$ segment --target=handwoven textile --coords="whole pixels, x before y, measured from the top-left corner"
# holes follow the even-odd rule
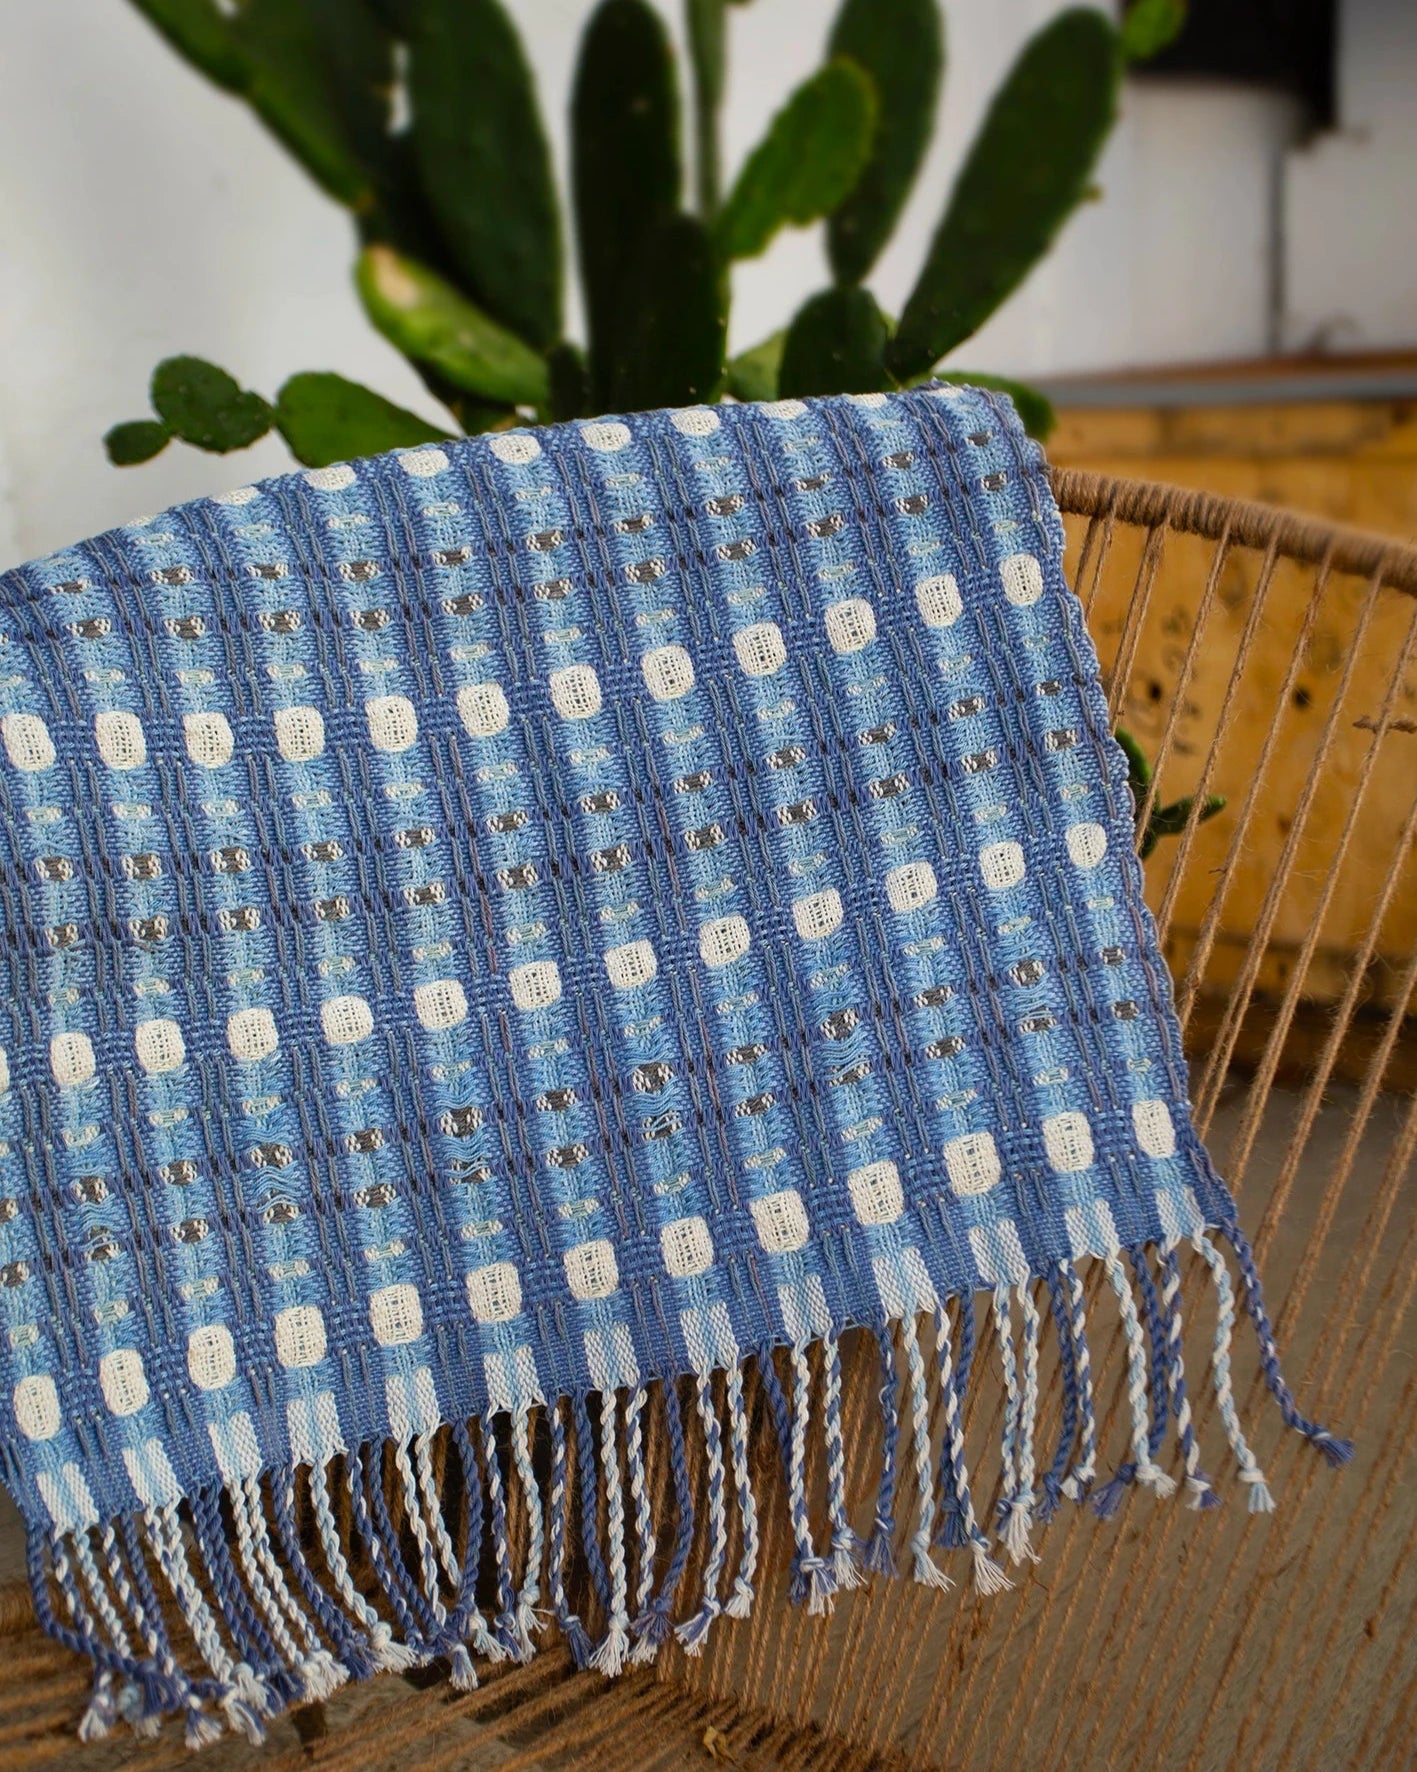
[[[1256,1507],[1270,1502],[1229,1393],[1230,1330],[1246,1308],[1284,1416],[1338,1462],[1347,1448],[1300,1415],[1282,1381],[1248,1246],[1190,1121],[1178,1029],[1133,846],[1132,809],[1040,455],[998,395],[941,386],[906,393],[694,409],[492,435],[284,477],[142,520],[0,579],[4,926],[9,985],[0,1074],[0,1257],[5,1479],[24,1511],[40,1617],[97,1664],[87,1732],[182,1713],[196,1742],[379,1667],[446,1657],[466,1685],[479,1658],[528,1654],[551,1624],[606,1673],[753,1604],[760,1537],[753,1451],[780,1446],[797,1596],[819,1609],[874,1569],[941,1585],[953,1557],[987,1591],[1064,1496],[1112,1506],[1133,1482],[1214,1504],[1186,1398],[1178,1248],[1195,1246],[1215,1314],[1213,1373],[1231,1458]],[[856,1325],[881,1338],[881,1450],[873,1515],[854,1519],[845,1493],[840,1332]],[[1085,1308],[1095,1273],[1125,1330],[1129,1455],[1118,1470],[1101,1462]],[[1006,1408],[997,1463],[971,1474],[961,1427],[980,1311],[991,1315]],[[1038,1444],[1040,1353],[1049,1338],[1064,1402],[1059,1444]],[[666,1489],[644,1478],[652,1424],[676,1474]],[[683,1475],[688,1437],[708,1474],[696,1496]],[[754,1360],[765,1405],[749,1410],[741,1368]]]

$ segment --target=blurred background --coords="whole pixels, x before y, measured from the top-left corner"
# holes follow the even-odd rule
[[[1411,173],[1417,158],[1417,7],[1408,0],[1195,0],[1179,39],[1126,76],[1119,119],[1096,170],[1097,195],[1068,220],[1052,253],[958,355],[959,362],[1042,384],[1061,412],[1050,450],[1058,460],[1273,499],[1409,537],[1417,531],[1417,253],[1411,231]],[[174,446],[146,466],[116,470],[100,441],[110,424],[143,411],[152,365],[177,351],[207,356],[267,395],[295,370],[334,369],[439,422],[439,409],[407,361],[368,324],[351,283],[351,223],[248,111],[181,60],[128,0],[5,0],[0,79],[0,214],[4,215],[5,270],[0,293],[0,566],[147,511],[291,465],[277,435],[225,459]],[[1058,9],[1042,0],[948,0],[948,63],[936,133],[900,223],[871,278],[883,308],[899,313],[965,150],[994,91],[1027,38]],[[728,75],[721,138],[728,182],[792,86],[820,64],[837,0],[756,0],[728,10]],[[763,256],[736,265],[729,350],[752,346],[825,282],[821,225],[781,231]],[[568,101],[576,51],[591,0],[508,0],[534,67],[561,188],[566,190]],[[687,86],[681,7],[662,6]],[[568,332],[584,337],[573,280],[568,278]]]

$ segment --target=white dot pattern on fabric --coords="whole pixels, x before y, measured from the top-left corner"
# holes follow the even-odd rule
[[[413,995],[416,1016],[423,1027],[431,1031],[448,1029],[465,1021],[468,1014],[468,1004],[465,991],[460,981],[454,978],[444,978],[426,982],[415,987]]]
[[[713,434],[720,428],[720,421],[717,414],[705,408],[691,408],[671,414],[671,424],[684,436],[701,437]]]
[[[694,1215],[670,1222],[661,1227],[660,1236],[662,1258],[668,1273],[681,1278],[693,1277],[705,1272],[714,1264],[714,1247],[707,1223],[702,1216]]]
[[[537,459],[542,453],[540,444],[534,436],[523,432],[512,432],[501,435],[494,435],[488,439],[488,445],[493,455],[507,465],[525,465]]]
[[[905,914],[919,909],[935,900],[938,893],[938,882],[932,865],[925,860],[905,864],[888,872],[885,878],[888,901],[896,913]]]
[[[731,915],[704,923],[699,930],[699,950],[702,961],[707,967],[714,969],[729,965],[747,953],[751,944],[751,933],[746,920],[740,915]]]
[[[675,643],[653,649],[642,656],[641,671],[650,694],[657,702],[666,702],[681,698],[695,686],[695,675],[692,660],[686,649]]]
[[[31,1441],[42,1442],[51,1439],[59,1431],[61,1416],[58,1395],[52,1378],[46,1374],[33,1374],[20,1379],[15,1386],[13,1394],[14,1413],[21,1432]]]
[[[146,739],[141,723],[134,713],[123,711],[106,711],[95,716],[95,739],[100,756],[108,767],[121,772],[140,767],[147,761]]]
[[[234,749],[234,736],[226,716],[219,712],[205,712],[185,715],[183,721],[184,742],[189,756],[193,762],[202,767],[211,769],[223,767],[231,760]]]
[[[318,1364],[326,1357],[327,1335],[323,1314],[318,1307],[311,1305],[296,1305],[277,1312],[274,1319],[275,1354],[285,1369],[304,1369]]]
[[[229,1050],[238,1062],[248,1063],[261,1060],[276,1052],[278,1044],[278,1033],[273,1013],[265,1007],[249,1007],[232,1013],[227,1019],[227,1039]]]
[[[143,1070],[150,1074],[162,1074],[176,1070],[182,1066],[186,1058],[185,1044],[181,1026],[173,1019],[164,1017],[151,1019],[138,1024],[134,1031],[134,1042],[137,1059]]]
[[[318,708],[310,705],[296,705],[275,710],[273,720],[277,746],[283,760],[296,763],[311,761],[323,754],[326,739],[323,715]]]
[[[1094,1142],[1090,1123],[1086,1115],[1071,1109],[1048,1117],[1042,1123],[1046,1154],[1051,1167],[1058,1173],[1074,1173],[1088,1168],[1094,1160]]]
[[[628,426],[618,422],[599,422],[581,426],[579,434],[582,440],[589,448],[598,452],[615,453],[627,447],[630,441],[630,432]]]
[[[1026,870],[1024,852],[1016,841],[1003,841],[983,847],[979,853],[980,870],[985,884],[990,890],[1003,890],[1013,887],[1023,880]]]
[[[415,1286],[406,1282],[386,1286],[372,1293],[369,1302],[369,1319],[376,1340],[381,1347],[405,1345],[418,1339],[423,1334],[423,1315],[420,1294]]]
[[[230,1330],[223,1324],[211,1324],[194,1329],[188,1337],[187,1360],[189,1376],[198,1389],[208,1391],[222,1389],[234,1379],[236,1372],[235,1346]]]
[[[602,705],[601,685],[594,669],[590,665],[577,664],[552,672],[549,679],[548,688],[555,709],[564,719],[576,721],[592,717],[600,712]]]
[[[30,773],[46,770],[56,762],[56,753],[48,727],[41,717],[30,714],[8,714],[0,718],[0,733],[10,762],[16,769]]]
[[[1107,852],[1107,835],[1103,826],[1094,822],[1082,822],[1070,826],[1065,833],[1066,842],[1070,858],[1077,867],[1087,869],[1097,866],[1104,858]]]
[[[476,1321],[493,1323],[506,1322],[518,1315],[522,1308],[522,1291],[517,1267],[511,1262],[499,1261],[469,1272],[465,1278],[469,1306]]]
[[[877,628],[875,612],[870,602],[862,598],[849,598],[829,606],[825,613],[825,624],[829,642],[836,653],[846,655],[862,650],[876,638]]]
[[[0,1048],[0,1095],[7,1093],[10,1087],[11,1081],[8,1053],[5,1048]]]
[[[213,502],[219,505],[231,507],[241,507],[253,502],[259,495],[259,488],[247,485],[214,496]]]
[[[431,478],[447,470],[449,464],[446,452],[437,448],[427,448],[403,452],[397,458],[402,468],[409,475],[419,478]]]
[[[798,934],[805,941],[815,941],[823,939],[835,932],[841,925],[844,913],[840,895],[836,888],[828,888],[792,901],[792,914]]]
[[[607,951],[604,957],[607,973],[613,986],[620,990],[633,989],[648,983],[658,974],[658,960],[652,944],[646,940],[638,940]]]
[[[938,629],[952,626],[963,613],[963,605],[956,579],[949,574],[927,577],[915,586],[916,599],[922,620],[929,627]]]
[[[733,635],[733,646],[740,667],[748,676],[763,677],[774,675],[786,662],[786,649],[782,634],[776,622],[758,622],[740,630]]]
[[[793,420],[801,416],[807,409],[800,399],[783,399],[762,404],[759,409],[764,416],[786,421]]]
[[[607,1239],[595,1239],[568,1249],[564,1256],[564,1267],[569,1287],[574,1297],[585,1302],[606,1297],[617,1289],[619,1284],[618,1264],[612,1244]]]
[[[1002,1172],[996,1143],[991,1132],[977,1132],[962,1135],[945,1143],[943,1154],[951,1186],[958,1195],[979,1195],[991,1191],[1000,1181]]]
[[[348,464],[341,463],[306,471],[304,478],[309,485],[319,491],[337,491],[345,489],[354,484],[356,477],[355,469]]]
[[[1043,586],[1041,566],[1036,557],[1029,553],[1017,553],[1002,559],[999,569],[1006,598],[1014,606],[1025,607],[1036,602],[1042,594]]]
[[[113,1349],[102,1356],[99,1363],[100,1387],[108,1410],[117,1417],[127,1417],[140,1411],[148,1402],[150,1393],[142,1358],[138,1350],[130,1348]]]
[[[88,1082],[95,1073],[95,1055],[89,1035],[81,1030],[70,1030],[52,1036],[50,1044],[50,1064],[53,1077],[60,1086],[77,1086]]]
[[[508,982],[514,1004],[521,1010],[533,1010],[551,1006],[561,998],[562,986],[558,965],[553,961],[534,961],[512,969],[508,975]]]
[[[889,1160],[882,1160],[850,1170],[846,1178],[853,1208],[861,1224],[874,1225],[892,1223],[900,1217],[904,1209],[903,1191],[897,1164]]]
[[[750,1200],[750,1208],[760,1243],[769,1253],[789,1253],[804,1247],[811,1233],[801,1194],[795,1189],[784,1189]]]
[[[325,1001],[320,1008],[321,1025],[325,1041],[334,1046],[358,1044],[373,1033],[374,1023],[371,1007],[364,998],[356,994],[344,994]]]
[[[885,407],[889,402],[887,394],[878,390],[848,394],[847,398],[851,403],[866,409],[877,410]]]
[[[494,680],[462,687],[457,694],[457,706],[460,719],[467,733],[473,737],[486,738],[495,736],[507,728],[510,718],[510,709],[503,687]]]
[[[1148,1155],[1157,1159],[1166,1159],[1174,1156],[1176,1149],[1175,1127],[1168,1104],[1162,1099],[1147,1099],[1134,1102],[1131,1111],[1134,1130],[1141,1149]]]
[[[410,748],[416,741],[418,733],[418,722],[414,706],[406,697],[399,695],[388,695],[373,698],[364,705],[371,741],[376,750],[391,753],[400,753]]]

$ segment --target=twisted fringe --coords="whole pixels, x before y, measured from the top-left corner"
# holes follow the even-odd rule
[[[740,1366],[694,1377],[690,1407],[701,1479],[697,1498],[678,1386],[590,1394],[343,1454],[306,1473],[272,1473],[82,1529],[29,1531],[28,1562],[40,1623],[94,1663],[94,1689],[78,1733],[98,1740],[122,1720],[143,1737],[177,1714],[193,1748],[232,1730],[259,1743],[268,1719],[287,1706],[326,1697],[347,1679],[445,1661],[458,1689],[476,1687],[476,1664],[533,1656],[549,1613],[578,1665],[610,1675],[654,1657],[672,1633],[690,1656],[701,1653],[717,1619],[750,1614],[761,1546],[753,1444],[765,1430],[780,1450],[792,1544],[788,1592],[818,1615],[871,1574],[895,1574],[898,1500],[907,1516],[906,1565],[914,1581],[939,1590],[953,1585],[934,1551],[967,1550],[977,1590],[994,1594],[1009,1587],[994,1545],[1016,1565],[1038,1558],[1030,1539],[1067,1498],[1110,1516],[1133,1484],[1167,1498],[1178,1482],[1161,1461],[1171,1429],[1189,1505],[1213,1509],[1222,1498],[1202,1466],[1183,1354],[1179,1244],[1103,1256],[1100,1271],[1116,1300],[1125,1352],[1129,1456],[1097,1490],[1098,1431],[1083,1281],[1075,1261],[1023,1285],[997,1284],[988,1295],[1005,1401],[991,1541],[973,1501],[963,1422],[977,1334],[971,1297],[876,1325],[880,1446],[870,1532],[859,1540],[848,1506],[841,1353],[835,1333],[791,1347],[755,1360],[765,1410],[751,1421]],[[1248,1243],[1229,1225],[1190,1240],[1216,1297],[1209,1377],[1221,1426],[1252,1513],[1271,1512],[1275,1500],[1239,1421],[1230,1364],[1241,1304],[1256,1330],[1264,1379],[1287,1423],[1338,1465],[1353,1448],[1301,1415],[1284,1382]],[[1061,1402],[1058,1443],[1040,1477],[1037,1439],[1044,1326],[1054,1331]],[[669,1493],[657,1498],[646,1463],[646,1418],[657,1406],[664,1419]],[[681,1617],[678,1598],[697,1546],[697,1597]],[[1237,1282],[1216,1238],[1231,1245]]]

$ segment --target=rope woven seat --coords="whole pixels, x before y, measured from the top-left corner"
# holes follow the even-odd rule
[[[1059,1519],[1046,1563],[987,1601],[963,1583],[949,1594],[879,1579],[820,1618],[784,1600],[792,1538],[781,1468],[759,1455],[763,1595],[751,1618],[721,1627],[698,1659],[678,1649],[614,1683],[575,1668],[559,1642],[530,1664],[492,1667],[476,1691],[456,1691],[436,1669],[351,1687],[274,1723],[263,1750],[226,1737],[205,1751],[204,1765],[331,1768],[604,1765],[640,1769],[705,1763],[829,1767],[1279,1767],[1406,1765],[1417,1706],[1417,1433],[1417,1312],[1417,1024],[1417,548],[1273,507],[1071,469],[1051,474],[1068,533],[1068,570],[1097,641],[1110,710],[1152,764],[1138,826],[1167,815],[1146,864],[1147,893],[1175,979],[1196,1121],[1252,1224],[1293,1383],[1321,1419],[1339,1418],[1358,1446],[1352,1475],[1336,1485],[1257,1402],[1264,1378],[1249,1339],[1237,1341],[1232,1386],[1278,1500],[1272,1516],[1231,1503],[1192,1522],[1183,1507],[1138,1497],[1115,1522],[1079,1508]],[[38,1631],[25,1588],[0,1589],[0,1768],[188,1764],[180,1730],[80,1747],[72,1733],[86,1696],[87,1670]],[[874,1336],[861,1331],[843,1339],[848,1494],[862,1516],[880,1453]],[[1100,1439],[1125,1440],[1124,1331],[1105,1285],[1088,1287]],[[990,1374],[969,1405],[969,1444],[995,1441],[1005,1404],[984,1324],[975,1357]],[[1066,1390],[1043,1374],[1040,1440],[1051,1445]],[[1204,1440],[1221,1432],[1210,1387],[1194,1386],[1195,1431]],[[668,1489],[669,1451],[650,1441],[649,1484]],[[745,1377],[750,1414],[768,1406],[752,1370]],[[396,1520],[403,1501],[394,1478],[387,1503]]]

